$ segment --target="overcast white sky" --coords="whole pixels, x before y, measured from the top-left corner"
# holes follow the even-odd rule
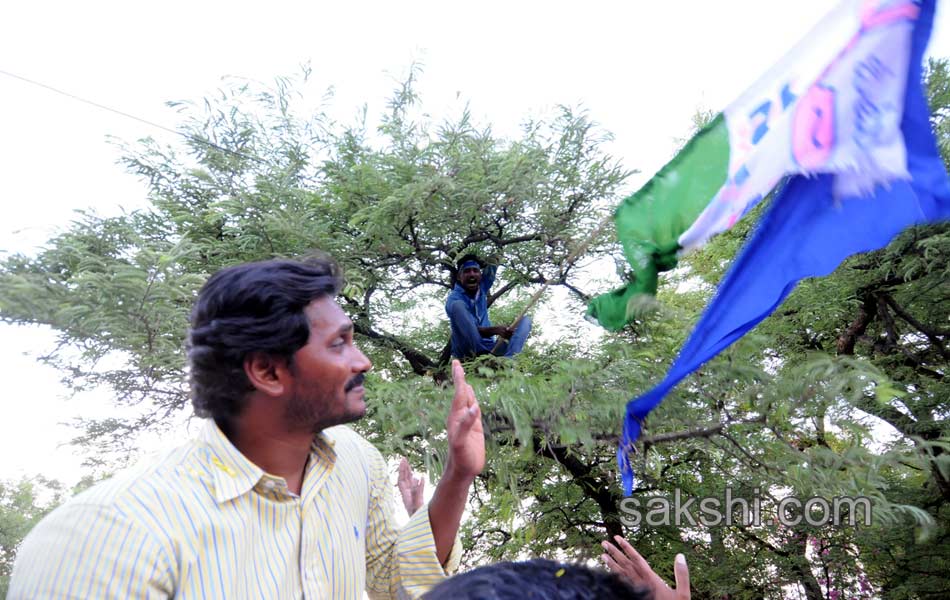
[[[235,75],[264,80],[295,71],[301,62],[311,61],[315,95],[329,85],[335,86],[334,115],[347,121],[364,102],[375,112],[414,60],[426,66],[418,88],[425,108],[436,116],[459,109],[457,97],[470,102],[475,116],[501,134],[512,133],[526,116],[547,114],[556,104],[580,105],[617,138],[611,149],[627,166],[650,174],[665,162],[698,106],[720,110],[802,37],[827,12],[828,0],[687,0],[664,2],[443,2],[246,2],[242,1],[78,2],[36,0],[7,3],[0,29],[0,68],[173,128],[176,115],[163,104],[170,99],[199,99],[216,88],[222,76]],[[108,134],[130,140],[148,135],[171,142],[170,134],[0,75],[0,189],[4,210],[0,226],[0,251],[30,252],[70,220],[75,209],[94,207],[103,215],[144,204],[144,187],[115,164],[118,152],[104,140]],[[107,414],[110,409],[102,394],[69,402],[55,372],[36,363],[35,356],[52,347],[52,333],[35,328],[0,326],[0,377],[8,384],[0,419],[0,479],[39,472],[73,482],[79,478],[78,458],[58,445],[70,437],[68,428],[58,425],[79,413]],[[929,53],[950,57],[950,17],[940,11]]]

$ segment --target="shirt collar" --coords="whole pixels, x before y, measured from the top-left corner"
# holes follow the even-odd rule
[[[260,480],[264,474],[263,470],[245,457],[227,438],[217,425],[213,419],[208,419],[199,436],[199,440],[203,442],[209,449],[208,459],[210,463],[208,467],[214,480],[214,495],[217,502],[221,503],[229,501],[250,491]]]
[[[321,432],[314,437],[302,487],[302,495],[307,498],[315,494],[325,483],[334,469],[337,457],[335,437],[327,432]]]
[[[274,486],[265,486],[268,481],[282,481],[282,479],[269,475],[262,469],[248,459],[234,446],[217,425],[213,419],[208,419],[199,436],[199,440],[205,444],[209,450],[208,459],[208,467],[214,482],[214,497],[218,503],[228,502],[247,493],[264,480],[263,490],[272,490]],[[321,466],[324,471],[331,470],[336,460],[335,439],[322,432],[314,436],[307,470],[312,471],[315,466]]]

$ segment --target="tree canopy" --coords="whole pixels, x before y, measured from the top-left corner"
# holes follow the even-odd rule
[[[548,336],[541,321],[526,351],[511,362],[477,361],[469,366],[485,419],[490,460],[476,484],[465,535],[468,564],[530,555],[582,559],[598,556],[605,535],[624,534],[661,573],[679,551],[688,555],[696,597],[945,598],[950,557],[950,463],[947,325],[950,315],[950,226],[938,225],[908,230],[883,250],[851,258],[830,277],[805,282],[771,318],[680,386],[650,418],[638,446],[636,498],[644,507],[651,497],[687,497],[760,496],[769,507],[781,497],[868,497],[874,502],[871,526],[631,524],[623,510],[614,455],[625,401],[660,379],[752,225],[754,214],[662,278],[653,314],[616,334],[593,333],[581,320],[585,299],[614,285],[601,271],[619,251],[609,233],[595,236],[579,261],[566,260],[615,206],[631,172],[605,150],[608,137],[584,112],[564,107],[548,119],[527,121],[517,139],[501,139],[464,109],[455,118],[435,123],[421,110],[413,72],[395,91],[378,125],[336,123],[324,114],[299,111],[301,78],[281,78],[269,86],[234,81],[212,100],[176,104],[187,143],[174,147],[146,139],[124,146],[124,165],[148,184],[149,206],[123,215],[103,217],[87,211],[35,256],[13,255],[0,263],[0,317],[9,322],[47,324],[59,332],[61,345],[48,356],[75,390],[106,384],[120,403],[146,406],[140,419],[85,422],[82,443],[117,446],[132,444],[137,430],[159,426],[188,403],[184,342],[190,305],[206,277],[221,267],[251,260],[302,255],[319,248],[340,261],[348,281],[340,299],[376,371],[367,382],[370,413],[355,426],[387,454],[406,454],[414,465],[438,473],[444,453],[448,327],[442,309],[455,259],[472,250],[503,265],[489,302],[494,323],[510,322],[542,283],[566,292],[546,295],[542,303],[571,335]],[[930,63],[928,89],[943,158],[950,159],[950,74],[946,60]]]

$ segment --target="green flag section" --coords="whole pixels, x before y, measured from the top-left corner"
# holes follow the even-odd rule
[[[618,238],[623,247],[625,258],[633,269],[634,280],[619,289],[596,297],[590,302],[587,314],[608,330],[617,331],[636,316],[636,298],[643,294],[656,295],[658,273],[675,267],[680,249],[679,237],[689,229],[727,182],[729,162],[729,135],[724,115],[720,113],[686,144],[683,149],[638,191],[624,200],[617,209],[614,217]]]

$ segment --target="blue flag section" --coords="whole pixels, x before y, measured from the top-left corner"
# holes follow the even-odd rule
[[[810,176],[796,175],[787,180],[733,264],[664,380],[649,392],[628,402],[618,456],[624,493],[631,494],[634,482],[630,454],[641,432],[642,421],[677,383],[745,334],[777,308],[802,278],[828,275],[849,255],[883,247],[897,234],[909,226],[950,218],[950,183],[931,130],[928,105],[923,93],[921,64],[932,26],[935,0],[912,3],[920,9],[913,26],[900,129],[906,150],[906,166],[910,177],[875,184],[865,193],[842,193],[838,175],[831,173]],[[861,94],[862,105],[853,107],[855,111],[878,111],[874,98]]]

